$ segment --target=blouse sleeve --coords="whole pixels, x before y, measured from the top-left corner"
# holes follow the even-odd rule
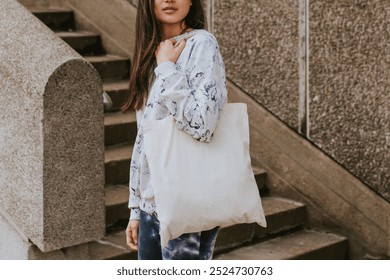
[[[224,64],[219,49],[216,39],[211,36],[199,36],[192,46],[187,62],[184,66],[184,71],[180,71],[180,66],[172,62],[165,62],[159,65],[155,70],[157,87],[163,101],[171,114],[176,120],[176,126],[191,135],[199,141],[210,142],[219,120],[221,109],[227,99],[227,94]]]
[[[139,168],[136,162],[132,161],[131,162],[130,168],[131,170],[130,174],[129,191],[129,199],[128,208],[131,209],[130,216],[130,220],[139,220],[140,218],[140,211],[139,207],[141,199],[141,196],[139,186],[139,179],[140,175]]]

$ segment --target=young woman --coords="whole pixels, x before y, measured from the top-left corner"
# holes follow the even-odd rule
[[[158,215],[154,201],[153,188],[150,184],[150,172],[143,145],[143,130],[142,121],[149,118],[162,119],[170,115],[174,116],[177,128],[184,131],[199,141],[210,142],[219,120],[220,111],[227,99],[226,81],[223,61],[215,37],[205,30],[205,17],[200,0],[142,0],[138,5],[136,24],[136,46],[130,82],[129,95],[122,109],[126,111],[132,109],[137,111],[138,132],[133,152],[130,170],[130,194],[129,207],[131,211],[129,223],[126,231],[127,243],[132,249],[138,250],[138,259],[211,259],[217,234],[218,227],[207,231],[185,234],[170,241],[165,248],[161,248],[160,241]]]

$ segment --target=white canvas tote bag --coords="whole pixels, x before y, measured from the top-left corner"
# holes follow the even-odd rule
[[[159,120],[143,120],[145,151],[151,174],[151,182],[155,197],[157,215],[160,223],[161,246],[165,247],[169,240],[176,238],[182,234],[209,230],[217,226],[227,226],[242,223],[257,223],[266,228],[266,222],[259,192],[255,180],[251,164],[249,149],[249,127],[246,103],[227,103],[223,108],[218,126],[210,143],[200,142],[196,140],[190,135],[176,128],[176,121],[172,116]]]

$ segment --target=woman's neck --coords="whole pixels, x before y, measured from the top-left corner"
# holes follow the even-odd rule
[[[187,28],[184,22],[183,24],[169,25],[162,25],[162,36],[163,40],[164,40],[175,37],[179,35]]]

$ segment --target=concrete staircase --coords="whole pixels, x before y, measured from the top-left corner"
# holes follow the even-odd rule
[[[64,9],[29,9],[36,16],[96,68],[101,77],[104,84],[104,89],[112,99],[114,104],[112,111],[105,113],[105,171],[106,219],[107,229],[105,239],[90,243],[90,253],[94,259],[137,259],[136,252],[129,250],[125,243],[125,228],[128,222],[129,212],[127,205],[129,193],[128,188],[130,158],[136,134],[136,120],[134,111],[125,114],[119,113],[119,108],[124,99],[128,86],[130,63],[128,58],[104,52],[99,34],[83,30],[76,30],[73,11]],[[315,231],[306,229],[305,223],[306,217],[306,206],[300,203],[282,198],[270,196],[270,191],[265,187],[266,172],[260,167],[254,167],[254,171],[260,192],[263,198],[263,206],[267,216],[268,228],[265,229],[253,224],[245,224],[222,228],[217,241],[215,255],[215,259],[345,259],[347,255],[347,242],[346,238],[329,233]]]

